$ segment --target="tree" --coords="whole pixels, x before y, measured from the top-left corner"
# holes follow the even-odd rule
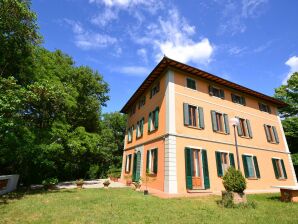
[[[298,153],[297,144],[298,146],[298,74],[296,71],[290,78],[285,85],[281,85],[280,87],[275,89],[275,96],[276,98],[285,102],[289,105],[288,106],[279,110],[280,114],[283,119],[282,120],[283,127],[285,131],[286,138],[289,145],[290,151],[293,153]],[[297,156],[292,155],[295,157],[296,158]],[[298,165],[298,163],[295,164]]]

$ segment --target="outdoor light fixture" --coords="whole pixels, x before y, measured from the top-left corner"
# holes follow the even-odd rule
[[[235,117],[231,118],[230,117],[229,123],[233,126],[234,132],[235,143],[236,149],[237,162],[238,170],[240,170],[240,164],[239,159],[238,146],[237,141],[236,130],[236,126],[240,125],[239,124],[239,119]]]

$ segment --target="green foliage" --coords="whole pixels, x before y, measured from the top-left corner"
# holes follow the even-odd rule
[[[121,168],[116,168],[115,166],[111,166],[108,171],[108,176],[114,178],[120,178],[121,174]]]
[[[290,155],[292,156],[292,160],[294,165],[298,166],[298,153]]]
[[[226,173],[224,174],[223,179],[223,184],[227,192],[234,192],[243,193],[246,188],[246,181],[241,172],[233,167],[229,167]]]
[[[58,179],[56,178],[48,178],[44,180],[43,179],[42,184],[45,186],[55,185],[58,184]]]
[[[88,174],[87,172],[89,178],[91,179],[95,179],[99,178],[99,175],[100,169],[98,164],[94,164],[90,165],[88,172]]]

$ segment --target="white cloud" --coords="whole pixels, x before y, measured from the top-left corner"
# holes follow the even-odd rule
[[[118,72],[129,76],[140,77],[147,76],[149,74],[150,70],[148,68],[141,66],[123,66],[125,67],[121,67],[115,70],[119,71]]]
[[[92,23],[99,26],[105,26],[110,22],[114,20],[118,19],[118,10],[111,10],[110,8],[106,8],[103,13],[101,13],[96,16],[95,16],[91,19],[91,23]]]
[[[286,65],[290,67],[290,71],[289,72],[282,82],[282,84],[285,84],[283,85],[287,84],[287,81],[291,76],[294,72],[298,72],[298,57],[296,56],[292,56],[292,57],[288,59],[285,63]]]
[[[141,58],[146,64],[148,62],[147,51],[145,48],[142,48],[137,50],[137,55],[141,57]]]

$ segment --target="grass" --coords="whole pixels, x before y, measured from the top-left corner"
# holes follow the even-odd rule
[[[4,197],[0,198],[0,223],[4,223],[8,224],[13,223],[267,223],[273,224],[276,223],[298,223],[298,204],[292,203],[284,203],[279,201],[279,194],[248,195],[248,200],[252,201],[256,204],[257,208],[242,208],[230,209],[221,207],[216,203],[220,200],[220,196],[209,196],[196,198],[162,199],[152,196],[145,196],[140,192],[136,192],[130,189],[90,189],[78,190],[73,190],[49,191],[22,193],[17,193],[10,195],[10,198]]]

